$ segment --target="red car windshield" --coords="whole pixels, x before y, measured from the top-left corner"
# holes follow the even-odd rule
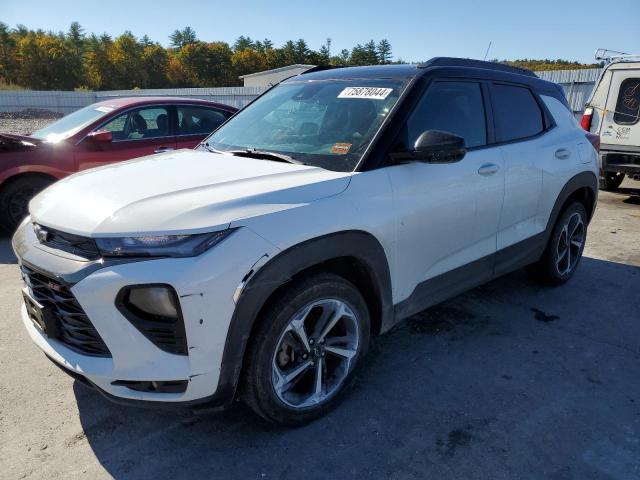
[[[31,136],[42,139],[49,142],[58,142],[71,136],[86,126],[90,124],[114,110],[114,108],[109,106],[91,105],[74,112],[50,124],[44,128],[31,133]]]

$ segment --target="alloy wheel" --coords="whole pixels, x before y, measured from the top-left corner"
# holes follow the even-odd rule
[[[585,226],[581,215],[576,212],[571,215],[563,226],[559,236],[556,251],[556,266],[558,273],[562,276],[567,275],[574,269],[578,262],[584,246],[585,238]]]
[[[279,339],[272,361],[272,384],[277,397],[289,407],[298,408],[313,407],[327,400],[340,390],[342,384],[350,372],[359,348],[360,338],[357,318],[352,308],[343,301],[336,299],[323,299],[312,302],[301,309],[291,318]]]

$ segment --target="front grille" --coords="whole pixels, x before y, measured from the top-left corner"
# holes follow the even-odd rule
[[[45,332],[70,348],[82,354],[107,357],[111,356],[110,352],[102,339],[71,291],[68,285],[22,265],[21,268],[24,280],[32,297],[45,308],[50,310],[56,322],[56,332]]]
[[[34,223],[33,228],[40,243],[54,249],[61,250],[88,259],[93,260],[99,258],[101,254],[94,239],[64,232],[39,225]]]

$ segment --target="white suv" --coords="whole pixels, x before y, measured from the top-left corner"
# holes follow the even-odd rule
[[[116,401],[223,407],[238,397],[269,421],[291,425],[307,422],[333,407],[373,338],[406,317],[500,275],[528,265],[538,280],[558,285],[572,276],[580,259],[597,197],[598,159],[590,136],[575,122],[559,87],[523,70],[479,61],[437,58],[423,64],[317,70],[296,76],[271,89],[225,123],[196,149],[165,153],[76,174],[48,188],[30,203],[30,214],[12,239],[25,282],[22,321],[33,340],[51,360],[72,375]]]

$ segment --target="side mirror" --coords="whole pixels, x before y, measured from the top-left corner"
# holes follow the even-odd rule
[[[91,141],[97,143],[111,143],[113,139],[113,135],[112,132],[104,130],[100,130],[89,133],[88,138]]]
[[[427,130],[420,135],[415,143],[413,151],[392,153],[392,159],[399,161],[419,161],[427,163],[452,163],[457,162],[463,159],[466,153],[466,147],[464,138],[446,131],[434,130]]]

